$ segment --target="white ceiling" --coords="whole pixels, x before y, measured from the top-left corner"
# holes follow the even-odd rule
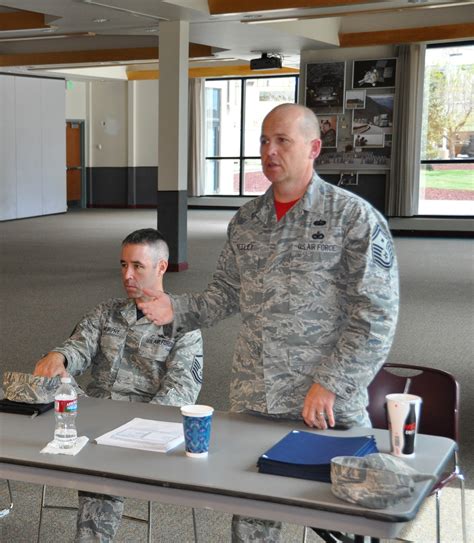
[[[206,55],[206,61],[222,60],[242,64],[264,52],[282,54],[284,66],[298,66],[301,50],[339,47],[339,33],[355,33],[426,27],[451,24],[465,24],[474,22],[474,1],[440,0],[335,1],[253,0],[238,0],[219,3],[231,6],[235,13],[211,15],[207,0],[0,0],[0,71],[19,69],[2,61],[2,56],[36,53],[153,47],[158,47],[160,20],[185,20],[190,22],[190,42],[212,47],[211,54]],[[9,30],[2,26],[2,16],[13,10],[24,10],[42,13],[49,28]],[[286,8],[254,11],[265,4]],[[297,21],[272,22],[271,19],[298,17]],[[55,39],[38,39],[45,36],[69,36]],[[295,5],[309,5],[314,7],[294,9]],[[143,60],[149,63],[157,60],[149,58]],[[248,24],[261,20],[263,24]],[[25,40],[28,36],[35,39]]]

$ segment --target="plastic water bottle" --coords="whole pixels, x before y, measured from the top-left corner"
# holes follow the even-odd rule
[[[75,445],[77,437],[76,423],[77,405],[77,395],[75,390],[71,383],[71,377],[61,377],[61,384],[58,389],[55,396],[55,423],[54,440],[55,444],[58,448],[65,449],[71,448]]]

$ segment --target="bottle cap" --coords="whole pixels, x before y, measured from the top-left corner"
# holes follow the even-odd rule
[[[69,376],[65,376],[67,377],[61,377],[61,383],[65,383],[66,384],[71,383],[71,377]]]

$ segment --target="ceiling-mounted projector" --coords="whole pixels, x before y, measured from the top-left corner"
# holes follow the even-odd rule
[[[252,59],[250,62],[250,70],[259,70],[278,69],[282,67],[282,63],[281,56],[277,55],[270,55],[267,53],[262,53],[262,56],[260,58]]]

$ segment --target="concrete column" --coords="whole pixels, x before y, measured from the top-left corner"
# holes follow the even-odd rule
[[[170,248],[169,271],[181,271],[187,269],[187,172],[188,150],[188,62],[189,40],[189,23],[182,21],[172,21],[170,22],[160,22],[159,39],[159,64],[160,78],[159,89],[158,186],[158,227],[168,241]]]

